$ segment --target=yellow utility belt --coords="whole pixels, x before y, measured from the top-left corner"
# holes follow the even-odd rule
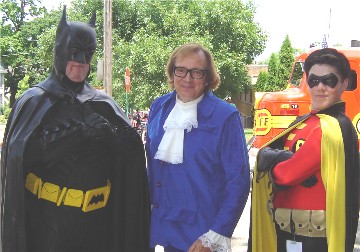
[[[106,186],[94,189],[89,190],[84,193],[82,190],[74,189],[69,189],[65,187],[61,189],[58,185],[43,181],[33,173],[29,173],[26,178],[25,187],[33,194],[38,196],[38,199],[44,199],[56,203],[59,207],[61,204],[74,207],[82,207],[82,212],[87,212],[101,208],[105,207],[107,203],[110,192],[111,187],[111,183],[108,181]]]

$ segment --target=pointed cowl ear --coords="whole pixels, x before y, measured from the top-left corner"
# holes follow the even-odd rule
[[[65,32],[67,28],[68,29],[67,17],[66,16],[66,5],[64,5],[63,12],[58,24],[57,31],[56,29],[56,34],[55,43],[56,43],[62,40],[61,39],[62,34],[64,34],[64,30]],[[55,45],[56,47],[56,44]]]
[[[60,20],[58,25],[58,29],[62,27],[67,25],[66,9],[66,5],[64,5],[63,12]]]
[[[54,47],[54,61],[53,68],[58,76],[60,77],[60,75],[65,73],[65,69],[67,60],[67,55],[63,53],[67,48],[68,43],[67,41],[69,36],[70,30],[69,24],[68,24],[67,20],[66,5],[64,5],[63,12],[58,24],[58,26],[56,32]]]
[[[96,12],[94,12],[88,24],[90,24],[88,25],[92,27],[95,28],[96,18]]]

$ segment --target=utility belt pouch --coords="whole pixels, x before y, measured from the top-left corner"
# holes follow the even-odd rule
[[[25,186],[29,191],[35,195],[38,195],[42,187],[42,182],[41,178],[37,177],[35,174],[31,173],[29,173],[26,178]]]
[[[76,207],[80,207],[81,206],[83,202],[83,198],[84,194],[82,190],[72,189],[68,189],[66,193],[64,201],[64,205],[72,206]]]
[[[311,219],[312,228],[311,226],[312,232],[312,236],[315,237],[326,237],[326,211],[322,210],[312,210]]]
[[[291,220],[291,209],[283,208],[277,208],[275,211],[275,220],[278,225],[279,225],[280,229],[288,232],[291,233],[291,224],[290,226]]]
[[[59,186],[48,182],[45,182],[43,185],[40,196],[40,198],[45,199],[52,202],[57,203],[58,199],[60,195],[61,191]]]
[[[292,212],[292,216],[295,228],[295,233],[298,235],[305,236],[309,236],[308,234],[310,230],[311,230],[309,226],[311,215],[311,211],[309,210],[301,210],[293,209]]]

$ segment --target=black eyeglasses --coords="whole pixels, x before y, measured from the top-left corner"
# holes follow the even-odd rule
[[[202,79],[207,71],[206,70],[198,69],[187,69],[183,67],[174,67],[173,71],[176,76],[179,77],[183,78],[186,77],[187,74],[190,73],[191,78],[196,79]]]
[[[314,74],[310,74],[307,81],[310,88],[312,88],[316,86],[321,82],[325,85],[330,87],[333,88],[336,86],[339,80],[337,76],[333,73],[331,73],[326,75],[320,76],[318,76]]]

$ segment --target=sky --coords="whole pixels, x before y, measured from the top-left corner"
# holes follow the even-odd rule
[[[351,40],[360,40],[360,0],[253,0],[257,10],[255,14],[255,21],[259,23],[260,27],[265,30],[268,35],[268,40],[263,54],[257,57],[257,61],[266,59],[270,57],[271,53],[279,51],[286,35],[288,35],[293,48],[304,50],[308,49],[310,44],[316,42],[322,42],[325,33],[329,47],[338,44],[351,47]]]
[[[351,46],[351,40],[360,40],[360,0],[252,0],[256,7],[255,20],[259,25],[268,35],[268,39],[264,52],[256,58],[256,61],[261,61],[269,58],[271,53],[278,52],[287,34],[293,47],[299,49],[304,50],[308,49],[310,44],[316,42],[321,42],[325,34],[329,46],[340,44],[343,46]],[[51,1],[45,0],[44,3],[47,8],[57,8],[62,3],[68,4],[72,0],[67,0]]]
[[[48,10],[52,9],[56,9],[61,5],[66,4],[68,8],[70,2],[72,1],[70,0],[55,0],[57,1],[51,0],[41,0],[43,1],[42,5],[44,5]]]

